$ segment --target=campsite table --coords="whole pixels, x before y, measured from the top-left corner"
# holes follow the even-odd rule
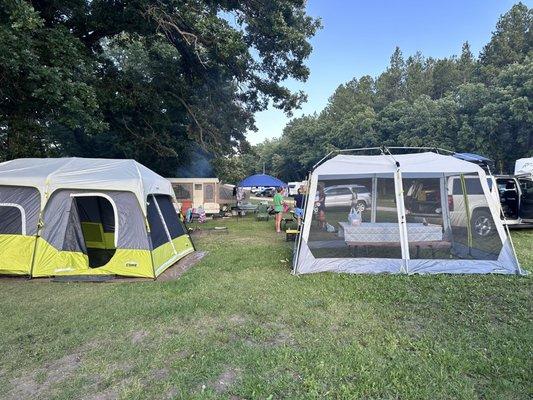
[[[359,247],[400,247],[400,237],[399,228],[397,223],[366,223],[364,222],[359,225],[353,226],[346,222],[339,222],[341,229],[338,236],[343,236],[347,245],[352,247],[356,252]],[[416,256],[418,259],[420,248],[428,248],[432,250],[433,256],[436,249],[446,249],[450,247],[450,243],[443,240],[442,226],[436,225],[425,225],[421,223],[408,223],[407,226],[409,245],[416,248]]]

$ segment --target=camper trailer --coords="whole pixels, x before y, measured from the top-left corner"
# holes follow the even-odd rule
[[[166,178],[170,181],[178,202],[180,205],[186,203],[191,205],[195,208],[201,207],[205,210],[206,214],[217,214],[221,211],[229,210],[232,204],[236,202],[233,196],[233,185],[221,184],[218,178]]]

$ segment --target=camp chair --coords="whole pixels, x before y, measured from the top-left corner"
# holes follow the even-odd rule
[[[257,209],[256,218],[257,221],[268,221],[269,219],[268,208],[268,204],[260,204]]]
[[[281,221],[281,226],[282,230],[284,230],[291,229],[293,225],[296,225],[296,222],[297,220],[294,214],[294,211],[291,210],[289,215],[284,216]]]

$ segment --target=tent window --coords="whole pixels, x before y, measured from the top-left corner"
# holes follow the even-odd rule
[[[421,178],[411,177],[403,180],[406,195],[404,199],[407,215],[408,238],[410,245],[410,259],[481,259],[496,260],[501,249],[501,241],[497,233],[496,226],[492,217],[487,199],[483,192],[480,179],[477,174],[463,175],[443,175],[439,178]],[[421,223],[420,233],[409,234],[409,230]],[[430,234],[430,229],[435,231],[429,236],[420,235],[425,230]]]
[[[116,251],[116,230],[115,210],[110,200],[104,197],[96,195],[87,196],[85,195],[80,196],[76,195],[74,198],[74,202],[77,208],[82,232],[89,261],[89,267],[94,268],[106,265],[114,255]]]
[[[147,202],[147,217],[150,228],[150,233],[152,244],[152,248],[154,249],[164,244],[169,242],[163,223],[159,214],[157,206],[155,202],[155,197],[149,194]]]
[[[171,197],[163,195],[155,195],[158,204],[162,215],[169,232],[172,239],[174,239],[184,234],[185,230],[172,203]]]
[[[25,224],[24,211],[22,207],[18,205],[12,204],[0,204],[0,234],[25,234]]]
[[[401,249],[397,211],[395,201],[394,178],[390,177],[375,179],[370,178],[332,179],[319,179],[317,192],[314,200],[314,209],[308,241],[309,247],[314,257],[319,258],[401,258]],[[353,222],[354,217],[358,220]]]
[[[172,185],[175,195],[178,200],[191,200],[192,198],[192,184],[188,183],[174,183]]]

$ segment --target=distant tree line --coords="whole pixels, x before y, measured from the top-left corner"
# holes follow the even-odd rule
[[[404,59],[400,49],[396,48],[385,71],[376,78],[364,76],[341,85],[335,90],[323,112],[292,119],[285,128],[281,138],[266,141],[254,147],[250,153],[218,161],[217,167],[220,175],[229,180],[237,180],[242,175],[260,171],[265,163],[268,172],[287,181],[302,179],[316,162],[331,150],[385,145],[394,146],[420,146],[439,147],[462,152],[477,152],[495,160],[497,171],[511,171],[517,157],[533,156],[533,116],[531,99],[533,90],[533,10],[519,2],[500,18],[490,41],[476,58],[472,53],[468,43],[463,44],[461,55],[440,59],[426,58],[419,52]]]
[[[117,158],[134,158],[164,175],[174,175],[178,167],[190,164],[190,154],[208,152],[213,157],[246,151],[245,132],[254,129],[254,114],[271,104],[288,113],[306,99],[304,93],[292,93],[282,83],[286,78],[306,81],[309,71],[304,62],[312,50],[308,40],[320,26],[320,22],[306,15],[305,0],[134,0],[1,0],[0,5],[0,161],[21,157],[75,156]]]

